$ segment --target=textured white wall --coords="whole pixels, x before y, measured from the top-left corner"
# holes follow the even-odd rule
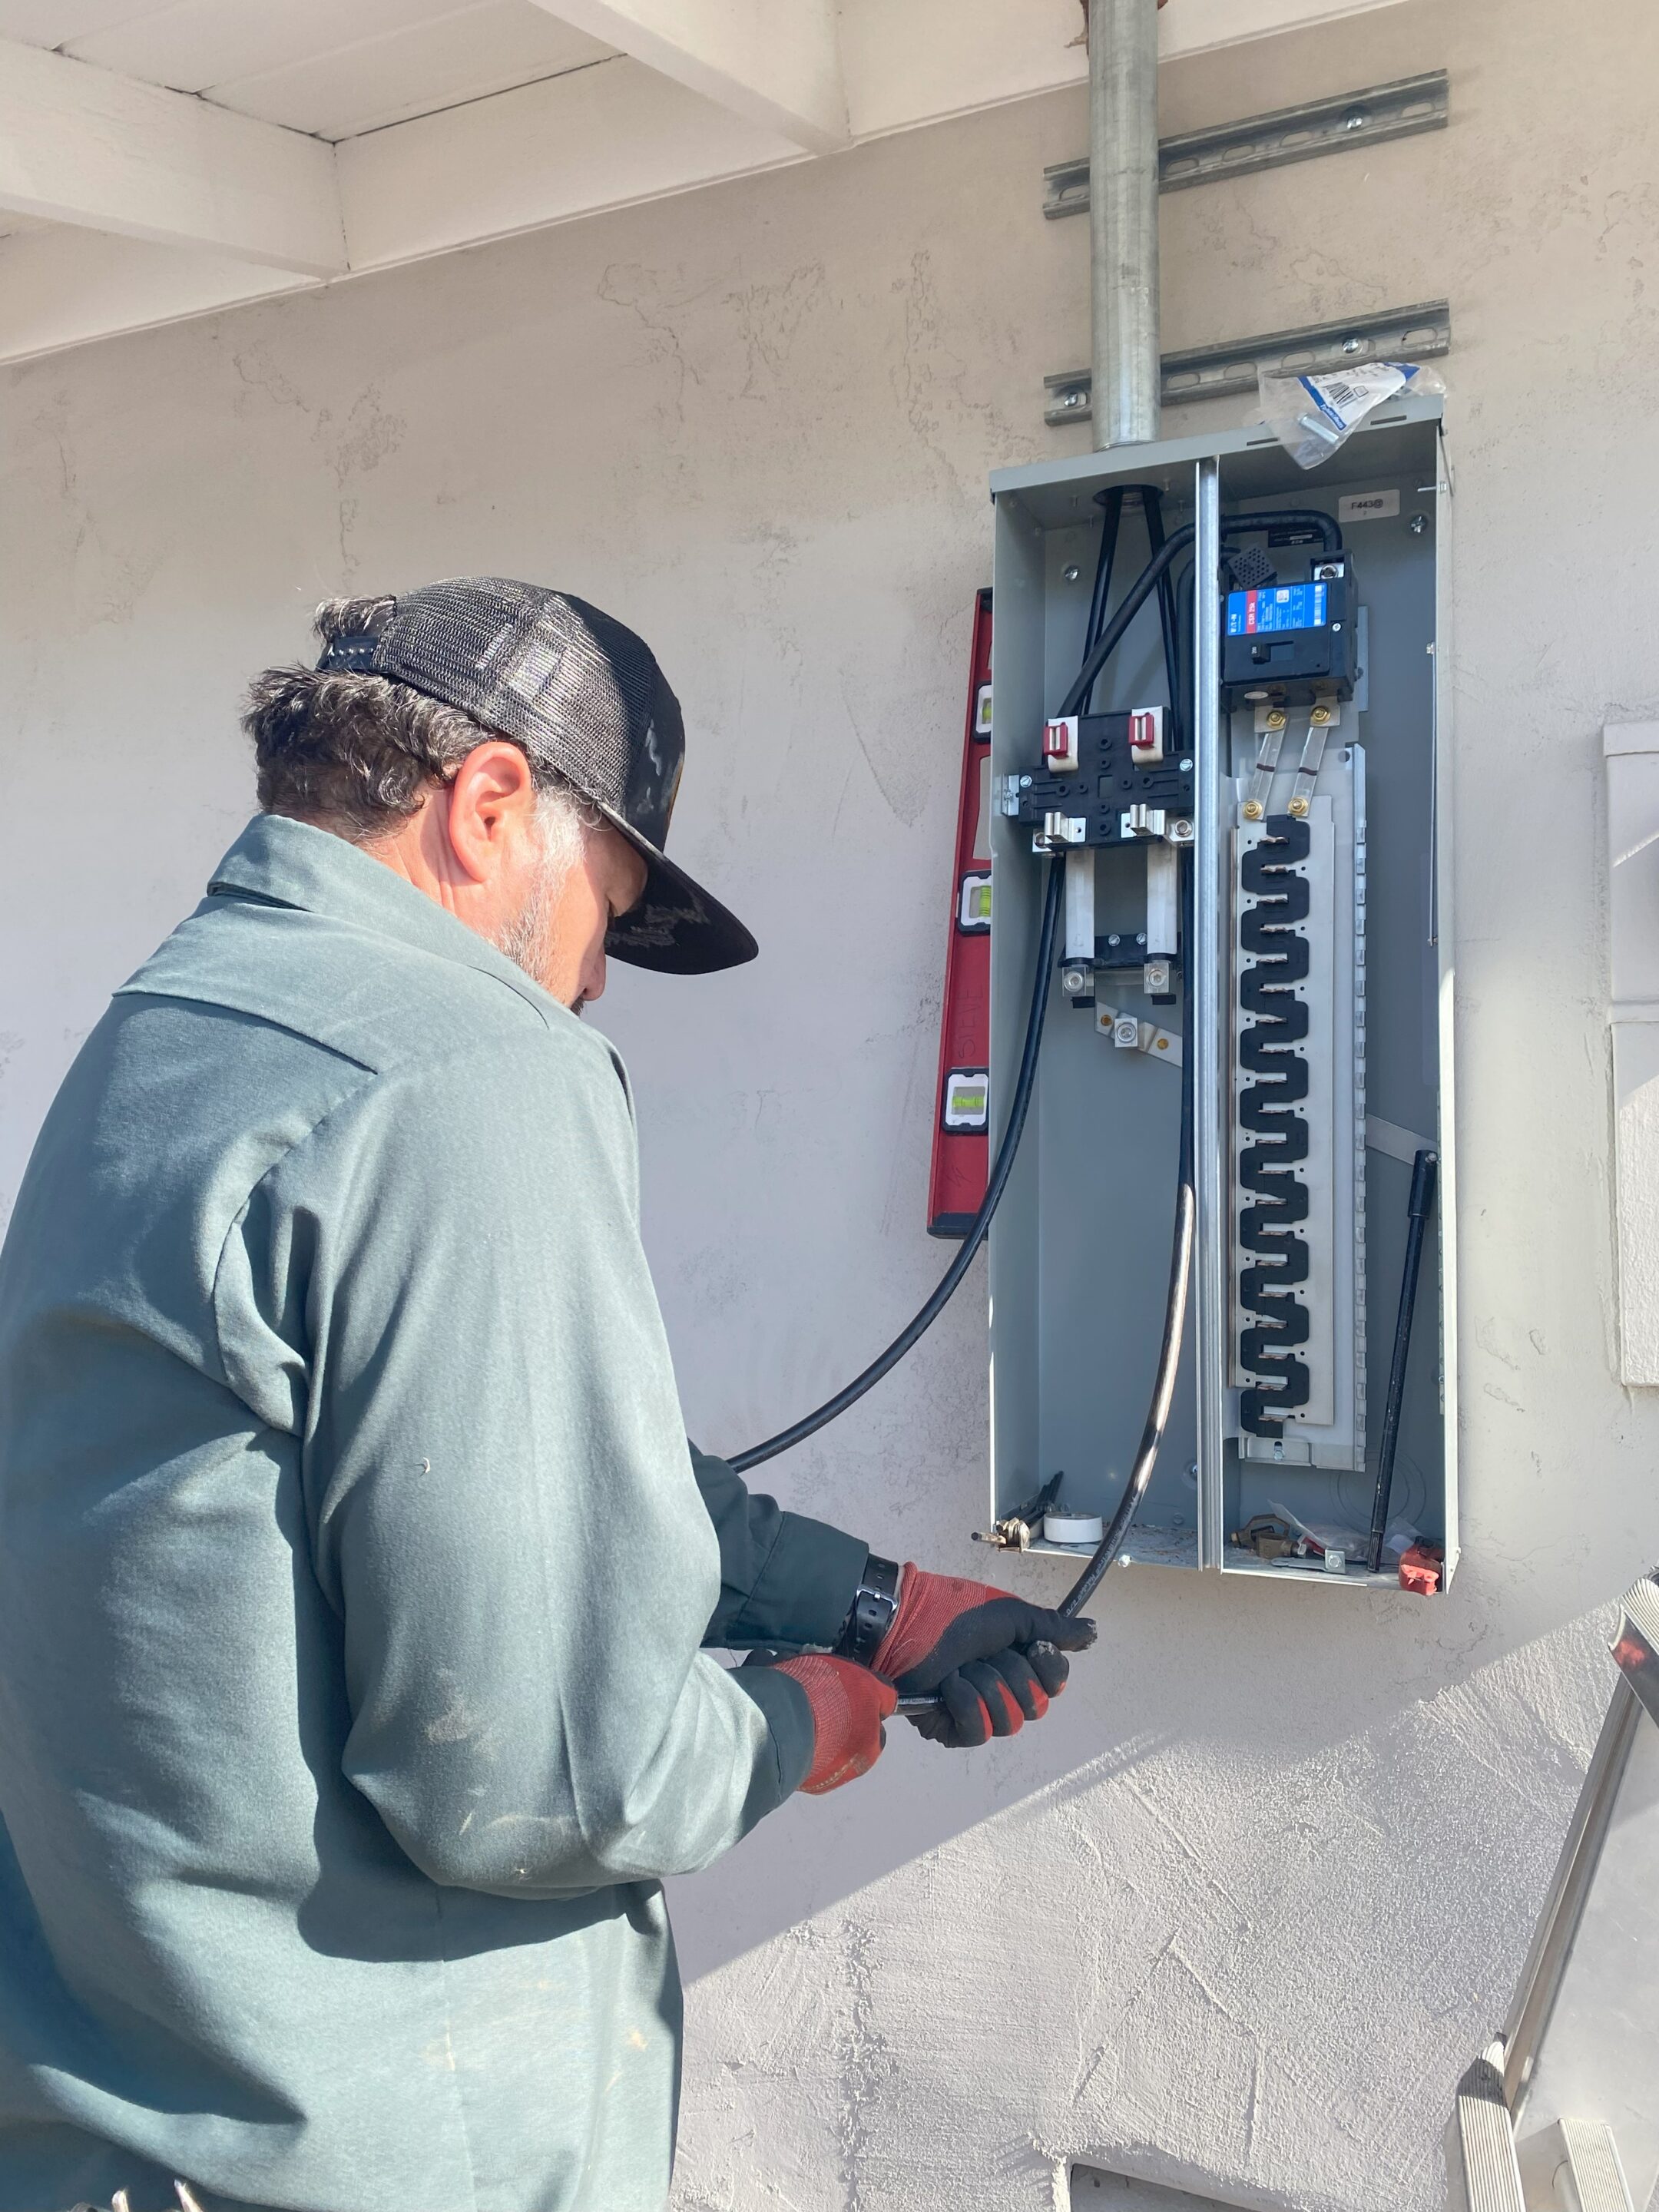
[[[1613,1382],[1606,994],[1596,817],[1601,724],[1659,714],[1659,647],[1649,608],[1659,493],[1659,26],[1648,0],[1573,13],[1548,0],[1409,0],[1376,15],[1166,70],[1166,129],[1449,64],[1456,120],[1447,133],[1165,202],[1166,341],[1174,345],[1448,293],[1457,319],[1449,404],[1455,465],[1465,1565],[1442,1605],[1131,1571],[1106,1587],[1101,1644],[1047,1726],[977,1759],[900,1740],[863,1786],[791,1807],[676,1902],[690,1995],[682,2212],[1048,2207],[1072,2154],[1250,2203],[1421,2212],[1437,2203],[1437,2142],[1454,2076],[1504,2008],[1608,1679],[1595,1612],[1659,1553],[1655,1403]],[[297,651],[315,597],[480,568],[564,583],[640,626],[684,696],[694,739],[675,845],[758,929],[762,963],[706,982],[618,975],[603,1011],[639,1081],[650,1243],[695,1434],[714,1447],[744,1444],[840,1382],[918,1302],[945,1255],[921,1233],[969,603],[988,571],[988,468],[1060,449],[1040,425],[1041,376],[1085,355],[1085,226],[1041,222],[1040,170],[1084,144],[1081,100],[1068,93],[744,184],[7,373],[0,448],[1,1189],[9,1194],[51,1089],[106,994],[189,903],[249,803],[234,705],[249,669]],[[982,1328],[971,1287],[907,1367],[831,1435],[775,1470],[785,1498],[937,1566],[984,1572],[966,1534],[984,1507]],[[1051,1592],[1050,1566],[1005,1570]]]

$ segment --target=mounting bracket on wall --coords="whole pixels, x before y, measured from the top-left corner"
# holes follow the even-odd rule
[[[1443,70],[1296,106],[1228,125],[1172,136],[1159,142],[1159,189],[1170,191],[1446,127],[1449,113],[1449,78]],[[1089,163],[1086,155],[1045,168],[1043,215],[1050,220],[1087,212],[1090,205]]]
[[[1164,407],[1255,392],[1258,368],[1279,368],[1295,374],[1329,372],[1368,361],[1404,358],[1418,362],[1445,356],[1452,344],[1449,303],[1442,301],[1162,355],[1161,402]],[[1045,377],[1045,424],[1058,427],[1091,420],[1091,377],[1087,368]]]

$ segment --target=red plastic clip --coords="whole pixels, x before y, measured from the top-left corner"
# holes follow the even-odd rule
[[[1128,741],[1133,762],[1142,766],[1161,763],[1164,757],[1164,729],[1165,708],[1159,707],[1132,710],[1128,718]]]
[[[1441,1587],[1444,1553],[1443,1547],[1423,1543],[1413,1543],[1405,1551],[1400,1562],[1399,1580],[1401,1589],[1419,1595],[1436,1595]]]

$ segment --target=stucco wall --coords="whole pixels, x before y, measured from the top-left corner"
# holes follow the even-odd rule
[[[675,1902],[691,1997],[679,2198],[684,2212],[1048,2207],[1073,2154],[1247,2203],[1418,2211],[1437,2203],[1438,2141],[1453,2079],[1504,2008],[1597,1719],[1608,1674],[1595,1612],[1659,1553],[1654,1402],[1613,1382],[1602,894],[1596,859],[1600,724],[1659,714],[1659,648],[1649,609],[1659,490],[1659,23],[1648,0],[1412,0],[1370,17],[1166,70],[1166,130],[1448,64],[1456,119],[1448,133],[1165,201],[1166,342],[1173,345],[1449,294],[1455,540],[1465,1565],[1442,1605],[1128,1571],[1101,1598],[1102,1644],[1048,1725],[971,1759],[899,1738],[867,1784],[792,1806]],[[617,974],[599,1016],[627,1050],[640,1089],[649,1242],[696,1436],[735,1448],[817,1401],[909,1314],[942,1262],[921,1231],[969,606],[989,566],[988,467],[1063,449],[1041,426],[1042,375],[1085,356],[1085,226],[1040,221],[1040,170],[1085,143],[1080,99],[1066,94],[870,147],[844,158],[5,373],[0,471],[0,1189],[8,1206],[36,1120],[106,993],[191,902],[250,801],[234,705],[249,669],[298,651],[316,597],[479,568],[566,583],[647,634],[685,699],[694,741],[674,844],[758,930],[762,963],[705,982]],[[938,1567],[984,1573],[982,1309],[971,1285],[904,1370],[832,1433],[775,1468],[785,1498]],[[1023,1561],[1005,1572],[1054,1592],[1054,1570]]]

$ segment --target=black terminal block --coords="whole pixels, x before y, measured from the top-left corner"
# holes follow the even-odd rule
[[[1176,842],[1190,842],[1195,801],[1193,757],[1170,731],[1165,737],[1165,758],[1145,766],[1132,758],[1129,739],[1130,714],[1119,713],[1079,717],[1076,771],[1060,774],[1043,768],[1012,780],[1013,818],[1030,828],[1047,849],[1063,850],[1066,846],[1109,847],[1144,843],[1149,836],[1165,836]]]
[[[1273,584],[1225,594],[1221,676],[1230,706],[1238,706],[1249,695],[1261,694],[1262,703],[1290,707],[1351,698],[1358,673],[1357,586],[1346,555],[1314,559],[1310,580],[1292,585]]]

